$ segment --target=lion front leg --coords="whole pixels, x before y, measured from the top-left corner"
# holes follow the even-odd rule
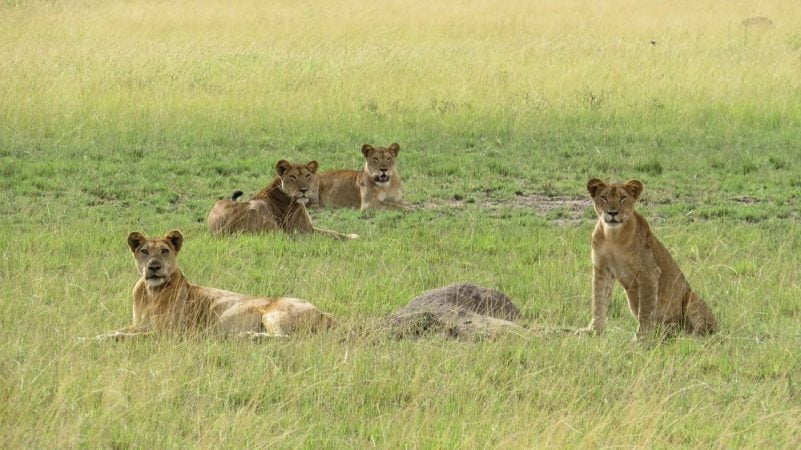
[[[336,238],[341,240],[356,239],[360,236],[353,234],[345,234],[330,230],[321,228],[314,226],[308,213],[305,207],[301,207],[292,212],[294,216],[292,220],[287,221],[288,224],[287,231],[291,232],[306,233],[313,233],[320,234]]]
[[[578,330],[578,334],[586,334],[593,333],[598,335],[602,334],[605,328],[605,323],[608,305],[614,281],[612,274],[606,269],[593,265],[592,296],[592,303],[591,308],[592,316],[590,324],[586,327]]]
[[[381,208],[389,210],[409,210],[410,208],[409,206],[401,202],[394,201],[390,200],[386,200],[377,202]]]
[[[105,334],[98,335],[93,339],[98,340],[120,340],[135,337],[145,336],[153,333],[149,326],[140,326],[130,325],[130,326]]]
[[[346,240],[357,239],[360,237],[356,234],[345,234],[330,230],[317,227],[313,228],[314,233],[320,234],[328,236],[333,237],[340,240]]]
[[[658,300],[659,278],[658,276],[640,276],[634,285],[627,289],[627,294],[632,312],[636,315],[638,322],[638,328],[636,334],[637,339],[643,338],[653,332],[656,326],[663,322],[658,315]]]
[[[379,205],[375,197],[366,186],[362,185],[359,190],[360,198],[360,210],[363,211],[376,208]]]
[[[315,230],[311,219],[305,206],[301,205],[293,205],[283,218],[282,225],[282,229],[288,233],[313,233]]]

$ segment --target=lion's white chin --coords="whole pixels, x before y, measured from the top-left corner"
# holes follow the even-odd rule
[[[145,278],[145,281],[148,287],[156,287],[160,286],[166,282],[167,281],[165,277],[153,277],[151,278]]]
[[[296,199],[296,201],[297,203],[303,205],[307,205],[310,199],[307,197],[300,197]]]

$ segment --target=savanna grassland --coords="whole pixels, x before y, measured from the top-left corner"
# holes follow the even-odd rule
[[[583,446],[790,447],[801,445],[801,9],[795,1],[338,1],[146,2],[92,1],[33,2],[5,0],[0,3],[0,447],[414,447],[435,448]],[[636,326],[620,288],[615,291],[606,335],[588,338],[536,331],[544,327],[581,327],[589,321],[591,211],[583,188],[588,178],[641,179],[646,186],[640,209],[720,320],[721,332],[710,338],[682,338],[656,345],[630,342]],[[250,294],[298,296],[335,315],[341,326],[327,333],[258,343],[162,337],[113,343],[78,340],[129,324],[132,287],[137,277],[124,237],[134,229],[158,235],[177,227],[187,236],[179,261],[191,282]],[[358,241],[336,242],[322,237],[270,235],[214,239],[206,230],[205,217],[213,202],[239,188],[251,194],[270,182],[277,159],[318,160],[323,169],[360,166],[360,144],[395,142],[402,144],[399,164],[411,212],[313,211],[318,225],[362,236]],[[376,322],[423,290],[466,280],[503,290],[519,305],[532,332],[489,340],[449,340],[436,336],[400,342],[374,330]],[[743,18],[767,16],[773,25],[742,26]]]

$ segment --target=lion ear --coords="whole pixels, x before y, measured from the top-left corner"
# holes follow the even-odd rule
[[[182,233],[178,230],[173,230],[168,233],[165,237],[172,245],[175,249],[176,252],[180,251],[184,240]]]
[[[373,146],[369,144],[365,144],[361,147],[361,151],[365,157],[368,157],[370,153],[374,151],[375,150]]]
[[[318,170],[319,166],[318,162],[314,160],[312,160],[306,164],[306,167],[313,173],[314,173]]]
[[[592,198],[594,198],[599,190],[606,186],[604,181],[594,178],[587,181],[587,189]]]
[[[130,232],[127,238],[127,243],[131,251],[134,252],[145,242],[146,238],[144,234],[140,232]]]
[[[281,176],[287,171],[291,168],[291,163],[285,160],[281,160],[276,163],[276,170],[279,176]]]
[[[638,180],[629,180],[625,185],[626,189],[630,192],[635,199],[638,199],[643,191],[644,187],[642,183]]]
[[[388,148],[395,158],[396,157],[399,155],[400,148],[399,144],[395,143],[392,143]]]

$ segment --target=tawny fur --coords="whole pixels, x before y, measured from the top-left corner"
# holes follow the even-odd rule
[[[592,285],[592,319],[590,325],[581,331],[600,334],[604,331],[607,308],[615,280],[620,281],[626,292],[630,310],[638,321],[637,337],[641,337],[653,331],[656,326],[665,327],[667,331],[680,330],[696,334],[708,334],[717,331],[717,322],[709,307],[690,287],[683,274],[669,252],[654,235],[645,219],[632,208],[643,190],[643,184],[635,179],[624,184],[608,184],[593,178],[587,186],[599,218],[592,235],[593,280]]]
[[[362,145],[362,152],[366,160],[364,166],[361,171],[347,170],[337,170],[321,173],[319,179],[319,204],[326,207],[341,208],[355,208],[363,210],[372,209],[407,209],[402,199],[402,183],[395,164],[400,148],[398,144],[394,143],[387,148],[380,147],[376,148],[368,144]]]
[[[274,231],[283,231],[289,233],[320,233],[340,239],[354,239],[359,237],[354,234],[344,234],[314,226],[306,208],[307,203],[316,201],[318,189],[317,161],[312,161],[305,164],[293,164],[283,160],[276,164],[277,175],[269,185],[246,202],[240,202],[235,199],[241,194],[238,190],[231,199],[223,199],[215,203],[207,218],[208,227],[211,233],[219,235],[241,232],[254,233]]]
[[[131,337],[150,334],[156,332],[184,335],[191,334],[209,334],[246,337],[275,336],[284,336],[301,331],[314,331],[331,325],[333,321],[305,300],[286,297],[252,297],[217,289],[197,286],[188,282],[178,267],[176,257],[183,244],[183,236],[175,229],[163,238],[148,239],[142,233],[134,232],[128,236],[128,245],[134,256],[140,277],[133,290],[133,321],[131,325],[108,334],[98,336],[98,339]]]

